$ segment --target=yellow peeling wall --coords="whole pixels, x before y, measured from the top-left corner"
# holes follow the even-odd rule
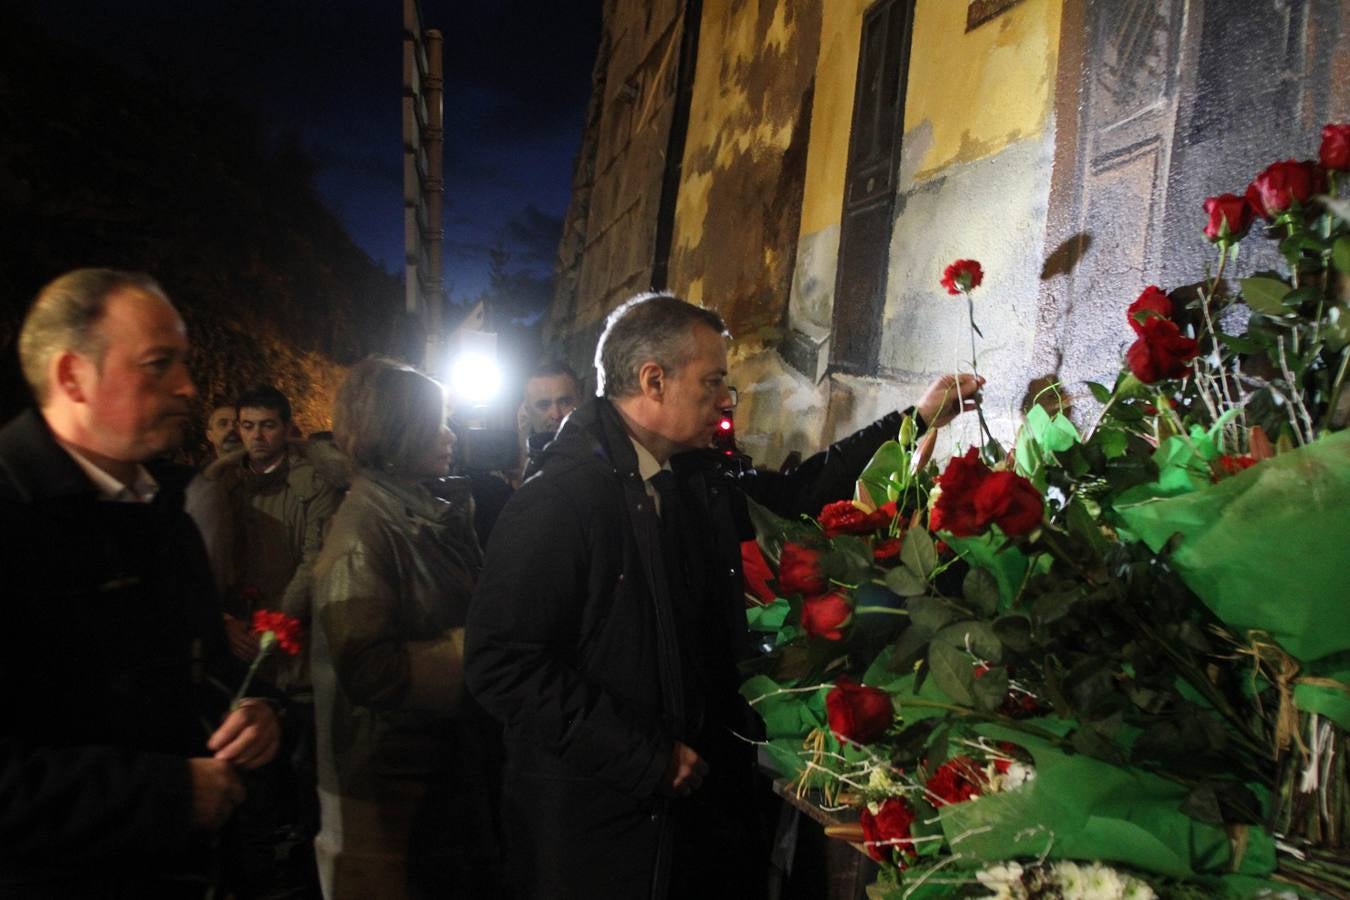
[[[928,178],[952,163],[970,162],[995,154],[1013,142],[1042,133],[1050,116],[1057,60],[1062,0],[1024,0],[991,20],[965,33],[966,4],[949,0],[919,0],[916,9],[904,121],[906,136],[925,122],[931,127],[920,158],[905,163],[917,181]]]
[[[784,317],[801,211],[812,82],[820,30],[821,0],[748,0],[740,3],[712,2],[704,4],[670,261],[669,282],[674,290],[720,311],[739,340],[770,337]]]

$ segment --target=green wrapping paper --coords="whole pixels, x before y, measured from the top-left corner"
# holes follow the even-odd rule
[[[1127,527],[1157,553],[1175,536],[1180,537],[1167,556],[1184,581],[1220,619],[1243,635],[1250,629],[1264,630],[1300,662],[1309,663],[1350,649],[1350,484],[1350,431],[1341,431],[1302,448],[1265,460],[1241,473],[1195,491],[1171,497],[1122,498],[1115,507]],[[1308,687],[1303,693],[1332,690]],[[1336,697],[1325,702],[1334,708]]]
[[[1258,827],[1249,827],[1241,860],[1235,860],[1225,830],[1199,822],[1180,812],[1189,788],[1135,768],[1116,766],[1082,754],[1069,754],[1044,741],[1015,730],[985,723],[973,730],[993,740],[1013,742],[1027,750],[1033,758],[1037,777],[1020,788],[941,808],[941,826],[954,852],[990,862],[1021,856],[1104,861],[1130,865],[1146,871],[1184,879],[1221,875],[1234,870],[1246,875],[1265,876],[1275,869],[1275,846],[1269,834]]]

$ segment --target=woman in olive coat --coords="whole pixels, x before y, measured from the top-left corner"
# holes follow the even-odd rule
[[[357,365],[340,390],[334,412],[334,443],[357,467],[349,492],[332,521],[315,569],[315,605],[312,661],[316,706],[321,830],[315,848],[326,898],[490,896],[494,865],[488,783],[480,768],[491,751],[479,714],[463,693],[463,630],[468,602],[481,561],[467,484],[444,478],[452,457],[452,437],[444,422],[444,397],[440,385],[409,367],[374,358]],[[438,479],[435,495],[424,484]]]

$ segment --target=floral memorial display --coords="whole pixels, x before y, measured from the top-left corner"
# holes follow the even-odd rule
[[[1350,205],[1342,197],[1350,168],[1350,125],[1327,125],[1317,161],[1272,163],[1243,192],[1208,199],[1204,232],[1218,252],[1215,270],[1200,283],[1171,290],[1152,285],[1120,303],[1124,364],[1112,385],[1089,384],[1095,406],[1075,424],[1056,387],[1041,392],[1010,448],[999,446],[980,419],[982,441],[939,465],[930,460],[934,442],[908,420],[861,473],[853,500],[828,505],[814,520],[789,521],[752,509],[776,598],[747,612],[765,652],[749,664],[742,692],[768,726],[762,751],[791,786],[843,823],[828,833],[856,842],[883,865],[873,898],[1350,896],[1350,740],[1350,444],[1344,391],[1350,348]],[[969,305],[973,357],[982,269],[974,260],[958,260],[940,282]],[[1241,272],[1240,241],[1275,240],[1286,263],[1281,272]]]

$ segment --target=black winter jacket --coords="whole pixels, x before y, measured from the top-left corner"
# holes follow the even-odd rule
[[[818,511],[821,503],[850,495],[854,479],[877,447],[897,432],[901,418],[895,413],[808,461],[792,476],[753,473],[738,479],[720,471],[710,453],[685,453],[672,459],[687,524],[685,552],[694,589],[673,593],[656,517],[619,414],[606,399],[594,399],[575,410],[544,454],[540,471],[517,490],[497,522],[470,609],[466,633],[466,680],[471,693],[506,727],[507,763],[504,805],[509,861],[529,896],[663,896],[672,882],[672,863],[689,836],[690,810],[702,805],[711,811],[702,822],[726,821],[749,815],[754,752],[742,738],[758,734],[758,720],[739,696],[736,660],[748,653],[738,544],[749,537],[738,481],[759,502],[784,515]],[[691,800],[668,800],[657,792],[676,739],[692,745],[711,765],[710,777]],[[698,647],[680,646],[681,616],[693,616]],[[726,846],[727,864],[746,869],[746,847]],[[692,721],[692,710],[701,711],[702,726]]]
[[[207,731],[218,723],[242,669],[227,652],[214,586],[199,533],[181,508],[185,479],[155,470],[162,489],[151,504],[104,503],[80,468],[54,440],[39,414],[29,411],[0,430],[0,569],[6,584],[0,595],[0,872],[0,896],[161,896],[169,878],[205,876],[208,842],[191,828],[191,788],[186,758],[206,754]]]

